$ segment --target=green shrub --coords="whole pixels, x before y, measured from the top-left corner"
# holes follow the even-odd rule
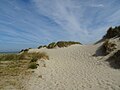
[[[47,47],[48,49],[55,48],[56,47],[56,43],[54,42],[50,43]]]
[[[23,52],[27,52],[30,51],[28,50],[32,48],[30,48],[26,49],[22,49],[19,53]]]
[[[57,43],[53,42],[48,45],[47,48],[50,49],[55,48],[57,46],[61,48],[61,47],[65,47],[76,44],[82,44],[80,42],[68,41],[58,41]]]
[[[36,69],[38,65],[37,66],[36,62],[31,62],[28,67],[28,68],[32,69]]]
[[[46,45],[42,45],[44,46],[39,46],[38,49],[39,49],[47,47]]]
[[[56,45],[61,48],[61,47],[65,47],[70,46],[76,44],[82,44],[80,42],[68,41],[59,41],[59,43],[58,41]]]
[[[44,46],[39,46],[38,49],[40,49]]]
[[[45,47],[47,47],[47,45],[42,46]]]
[[[109,39],[115,37],[120,37],[120,26],[117,27],[117,26],[114,28],[110,27],[107,32],[106,35],[102,38],[106,39]]]

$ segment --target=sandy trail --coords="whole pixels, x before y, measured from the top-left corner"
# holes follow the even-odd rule
[[[40,52],[44,51],[45,52],[49,55],[50,59],[51,60],[47,60],[44,62],[39,61],[40,66],[36,69],[34,73],[29,78],[29,80],[26,80],[26,83],[24,87],[28,90],[120,90],[120,71],[112,68],[109,66],[107,64],[102,58],[101,56],[97,57],[92,56],[95,52],[99,45],[74,45],[66,48],[50,49],[31,49],[30,52]],[[43,67],[43,64],[47,65],[45,66],[47,67]]]

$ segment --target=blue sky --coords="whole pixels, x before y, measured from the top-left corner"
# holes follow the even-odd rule
[[[87,43],[92,43],[98,40],[105,34],[107,29],[111,26],[115,26],[120,25],[120,0],[0,0],[0,51],[10,51],[19,50],[23,48],[27,48],[31,47],[33,48],[38,46],[41,45],[47,44],[54,41],[65,40],[70,40],[79,41],[82,43],[89,44]]]

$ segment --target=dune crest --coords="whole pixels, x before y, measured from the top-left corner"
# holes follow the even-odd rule
[[[120,77],[120,71],[114,69],[109,66],[108,62],[105,61],[108,56],[105,57],[101,56],[93,56],[98,48],[103,44],[101,43],[94,45],[76,45],[70,46],[66,48],[48,49],[44,48],[40,49],[30,49],[29,52],[40,52],[44,51],[45,52],[49,55],[50,59],[50,60],[43,62],[39,61],[39,66],[29,78],[29,79],[24,82],[25,86],[26,89],[29,90],[119,90],[120,88],[120,80],[119,75]],[[43,66],[45,63],[45,67]]]

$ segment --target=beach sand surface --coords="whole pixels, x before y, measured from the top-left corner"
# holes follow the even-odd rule
[[[38,68],[33,71],[35,72],[31,74],[28,78],[28,79],[23,82],[26,90],[120,90],[120,71],[119,69],[115,69],[111,67],[110,67],[109,63],[105,61],[108,57],[109,56],[94,56],[94,53],[95,55],[97,49],[103,44],[101,43],[94,45],[73,45],[66,48],[47,49],[46,48],[38,49],[31,49],[30,48],[29,53],[34,52],[46,52],[48,55],[50,59],[48,60],[39,60],[38,63],[39,64]]]

